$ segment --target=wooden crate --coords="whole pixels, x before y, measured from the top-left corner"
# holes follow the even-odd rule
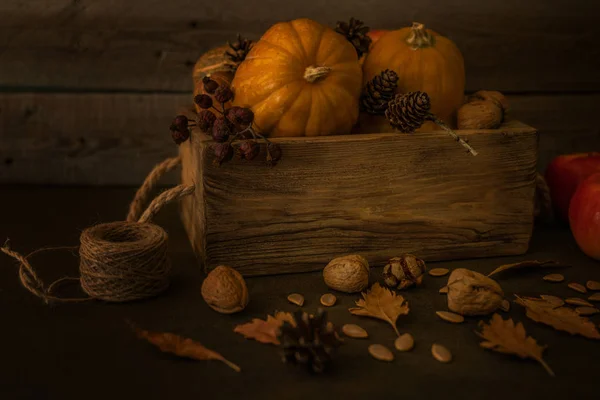
[[[181,203],[181,216],[195,253],[206,271],[222,264],[229,265],[247,276],[298,272],[322,269],[332,258],[352,253],[363,254],[373,266],[383,265],[390,257],[409,252],[429,261],[522,254],[527,251],[534,224],[534,203],[538,134],[536,129],[517,121],[508,121],[498,129],[459,131],[480,154],[474,157],[441,131],[410,134],[393,133],[272,139],[282,146],[283,160],[273,168],[264,166],[264,152],[253,162],[236,160],[218,167],[213,165],[212,140],[199,131],[192,132],[192,140],[180,145],[180,153],[183,161],[182,182],[197,186],[194,194]]]

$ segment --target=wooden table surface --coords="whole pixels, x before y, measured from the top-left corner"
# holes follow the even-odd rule
[[[522,308],[514,303],[508,315],[524,324],[528,333],[548,347],[544,357],[557,375],[553,379],[534,361],[522,360],[481,349],[474,333],[479,319],[468,319],[464,324],[454,325],[441,321],[433,312],[446,309],[445,297],[437,292],[447,279],[427,277],[423,286],[403,293],[411,305],[410,314],[398,320],[399,331],[412,333],[417,342],[413,352],[398,355],[393,363],[378,362],[368,355],[366,347],[373,342],[393,347],[394,333],[384,322],[352,316],[347,310],[359,296],[338,295],[339,303],[328,311],[334,324],[358,323],[370,331],[371,339],[362,341],[347,339],[340,350],[330,374],[315,377],[281,362],[276,348],[245,339],[232,331],[235,325],[280,310],[291,311],[297,308],[284,300],[290,292],[300,292],[306,297],[305,309],[312,312],[316,309],[320,295],[328,291],[319,273],[251,278],[247,280],[251,300],[245,312],[229,316],[217,314],[203,302],[199,289],[204,276],[194,259],[175,207],[170,205],[155,220],[169,232],[171,255],[174,266],[171,288],[161,296],[150,300],[121,304],[108,304],[97,301],[47,306],[19,284],[16,262],[2,254],[0,258],[0,290],[2,357],[0,364],[0,399],[216,399],[225,398],[262,399],[371,399],[384,398],[427,399],[432,398],[493,399],[576,399],[597,398],[600,343],[556,331],[526,319]],[[4,186],[0,188],[0,234],[10,238],[13,250],[27,253],[43,246],[77,245],[80,231],[91,224],[124,219],[134,188],[88,188]],[[502,258],[432,263],[428,266],[463,267],[488,272],[501,264],[528,259],[557,259],[573,266],[559,270],[571,281],[600,280],[600,264],[585,257],[578,249],[567,229],[556,227],[537,227],[528,255]],[[216,361],[188,361],[166,355],[134,337],[125,322],[126,318],[147,329],[173,332],[196,339],[241,366],[243,372],[237,373]],[[499,275],[498,280],[507,294],[579,296],[565,285],[541,281],[546,269]],[[46,282],[65,275],[77,275],[77,260],[68,250],[36,254],[31,261]],[[431,358],[430,347],[435,341],[446,346],[455,354],[452,364],[442,364]],[[373,271],[372,281],[381,280],[381,270],[380,266]],[[592,321],[600,323],[600,316],[593,316]]]

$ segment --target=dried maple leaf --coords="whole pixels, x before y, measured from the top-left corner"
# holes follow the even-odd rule
[[[405,315],[409,313],[409,308],[408,304],[402,296],[395,293],[386,288],[382,287],[379,283],[375,283],[366,293],[362,293],[363,299],[358,300],[355,304],[359,307],[348,309],[353,315],[364,316],[380,319],[386,321],[391,325],[398,336],[401,336],[396,326],[397,319],[401,315]]]
[[[182,357],[198,360],[218,360],[224,363],[237,372],[241,371],[240,367],[224,358],[221,354],[207,348],[198,342],[172,333],[167,333],[151,332],[139,328],[130,323],[130,325],[138,337],[138,338],[143,339],[157,347],[164,353],[170,353]]]
[[[480,346],[500,353],[516,355],[523,359],[530,358],[539,362],[551,376],[555,376],[553,372],[543,359],[542,354],[546,347],[538,345],[535,339],[530,336],[528,338],[522,322],[515,324],[511,318],[504,320],[499,314],[495,313],[487,326],[484,321],[480,321],[479,325],[482,331],[475,333],[486,341],[480,342]]]
[[[555,329],[568,332],[574,335],[577,334],[592,339],[600,339],[600,335],[593,322],[586,318],[581,316],[571,309],[566,307],[556,307],[553,303],[542,299],[516,296],[515,302],[525,307],[527,317],[537,322],[551,326]]]
[[[525,261],[516,263],[503,265],[497,268],[487,275],[489,277],[497,274],[504,271],[509,270],[525,268],[534,267],[567,267],[567,265],[561,264],[557,261],[551,260],[540,261],[536,260]]]
[[[279,330],[285,320],[287,321],[295,327],[295,321],[293,317],[290,313],[282,312],[276,312],[274,316],[268,315],[266,320],[262,320],[257,318],[251,320],[251,322],[239,325],[234,328],[234,332],[238,333],[249,339],[253,339],[259,342],[264,343],[279,345],[280,343],[277,337],[279,333]]]

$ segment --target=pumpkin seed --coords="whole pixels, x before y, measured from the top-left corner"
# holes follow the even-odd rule
[[[353,338],[367,338],[368,336],[368,332],[363,328],[357,325],[353,324],[346,324],[342,326],[342,332],[347,336]]]
[[[409,333],[405,333],[400,336],[395,340],[394,344],[396,349],[399,351],[403,352],[412,350],[414,346],[414,338]]]
[[[586,282],[586,287],[590,290],[596,291],[600,291],[600,282],[590,280]]]
[[[596,293],[594,294],[589,297],[588,298],[589,301],[600,301],[600,293]]]
[[[580,293],[587,293],[587,289],[582,285],[578,283],[572,282],[568,284],[568,287]]]
[[[504,311],[504,312],[508,312],[510,309],[510,302],[506,299],[505,299],[501,302],[500,307],[500,309]]]
[[[565,302],[560,298],[556,296],[550,295],[541,295],[540,297],[552,305],[556,307],[560,307],[564,305]]]
[[[444,311],[436,311],[436,314],[442,319],[448,322],[455,323],[460,323],[464,322],[464,317],[461,315],[452,312]]]
[[[593,307],[593,305],[587,301],[583,299],[579,298],[568,298],[564,301],[568,304],[578,306],[582,306]]]
[[[561,274],[550,274],[543,277],[543,280],[551,282],[558,283],[564,281],[565,277]]]
[[[447,294],[449,290],[448,286],[445,286],[441,288],[440,287],[439,292],[441,294]]]
[[[336,303],[337,299],[335,295],[329,293],[325,293],[327,294],[322,295],[320,299],[321,304],[327,307],[331,307],[332,306]]]
[[[436,277],[440,277],[445,275],[449,273],[449,270],[445,268],[434,268],[429,271],[429,275]]]
[[[293,293],[295,294],[290,294],[287,298],[287,300],[291,303],[299,306],[302,307],[304,303],[304,298],[301,294]]]
[[[439,344],[433,344],[431,350],[433,357],[440,362],[445,363],[449,363],[452,359],[452,355],[450,351],[445,347]]]
[[[586,306],[582,307],[577,307],[575,310],[578,314],[582,316],[586,316],[595,314],[599,312],[598,308]]]
[[[390,362],[394,360],[394,356],[392,352],[386,347],[380,344],[373,344],[368,347],[368,350],[372,357],[378,360]]]

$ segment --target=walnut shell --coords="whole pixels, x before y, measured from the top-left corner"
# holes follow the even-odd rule
[[[208,305],[217,312],[225,314],[232,314],[243,310],[248,303],[249,299],[247,287],[242,275],[231,267],[221,265],[212,270],[207,276],[202,284],[201,291],[202,296]]]
[[[448,292],[447,296],[449,309],[458,314],[470,316],[490,314],[499,308],[504,297],[503,290],[497,282],[486,276],[480,273],[462,268],[453,270],[448,279]]]
[[[363,257],[359,255],[349,255],[332,259],[323,270],[323,275],[326,285],[332,289],[342,292],[351,293],[361,292],[368,286],[369,280],[369,265],[367,260]]]
[[[426,266],[424,261],[411,254],[405,254],[400,257],[391,258],[383,270],[384,283],[390,287],[400,289],[405,289],[412,286],[422,284],[423,275],[426,270]]]
[[[458,129],[495,129],[499,127],[503,120],[503,114],[502,110],[494,101],[488,100],[476,100],[471,102],[467,103],[460,107],[457,113],[457,121]]]
[[[479,100],[488,100],[492,101],[500,107],[504,114],[508,113],[510,109],[509,103],[506,97],[502,93],[498,91],[493,91],[481,90],[468,97],[468,102]]]

